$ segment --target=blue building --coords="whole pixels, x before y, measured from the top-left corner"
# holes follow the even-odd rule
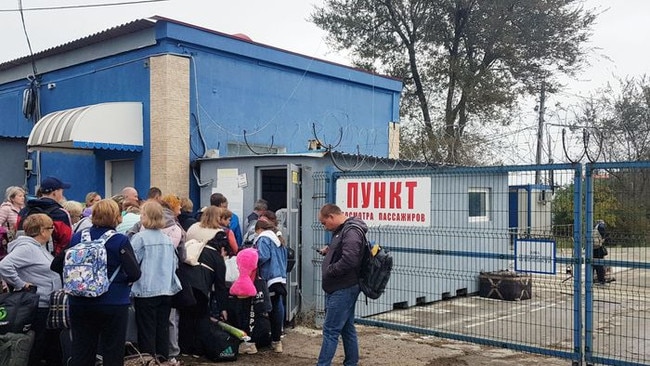
[[[135,186],[142,196],[150,186],[160,187],[163,192],[189,197],[198,203],[201,181],[200,163],[204,158],[302,153],[332,144],[339,152],[397,158],[399,146],[399,108],[402,83],[397,80],[257,43],[242,35],[229,35],[166,18],[155,17],[138,20],[28,56],[0,64],[0,168],[0,187],[24,184],[33,195],[42,177],[53,175],[72,183],[72,188],[66,191],[67,198],[81,200],[89,190],[108,196],[118,193],[124,186]]]

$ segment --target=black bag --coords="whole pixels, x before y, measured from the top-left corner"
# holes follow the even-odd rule
[[[49,310],[46,322],[46,329],[66,329],[70,327],[69,302],[69,298],[63,289],[53,291],[50,295],[50,303]]]
[[[266,313],[272,311],[272,305],[266,281],[258,277],[255,279],[254,284],[257,292],[255,296],[252,300],[252,306],[255,313]]]
[[[215,362],[236,361],[239,353],[239,348],[240,340],[222,329],[217,323],[210,321],[208,336],[203,338],[204,356],[208,359]]]
[[[173,308],[180,308],[192,306],[196,304],[196,299],[193,293],[192,287],[189,278],[189,272],[192,268],[190,266],[184,263],[179,263],[176,273],[177,277],[178,277],[182,287],[180,291],[172,296],[172,301],[171,303]]]
[[[25,334],[21,333],[9,333],[0,335],[0,365],[7,366],[22,366],[28,364],[30,352],[34,342],[35,335],[34,331],[29,331]]]
[[[387,251],[377,245],[376,248],[368,241],[364,231],[361,227],[351,222],[347,227],[355,228],[361,232],[365,248],[359,278],[359,283],[361,291],[370,299],[378,299],[384,292],[390,277],[393,265],[393,258]]]
[[[250,332],[251,341],[255,343],[256,347],[261,348],[269,346],[272,342],[271,333],[271,325],[269,317],[267,313],[256,313],[255,316],[251,315],[251,319]]]
[[[32,323],[34,319],[39,300],[39,295],[35,293],[27,291],[17,291],[0,294],[0,334],[13,333],[24,333],[30,330]]]
[[[594,257],[597,258],[603,258],[608,255],[608,252],[605,246],[603,245],[600,246],[595,248],[594,249]]]

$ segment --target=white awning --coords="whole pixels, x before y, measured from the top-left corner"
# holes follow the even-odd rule
[[[130,151],[142,151],[143,143],[143,129],[142,102],[112,102],[85,106],[49,113],[38,121],[32,130],[27,143],[27,147],[34,150],[67,149],[100,149]]]

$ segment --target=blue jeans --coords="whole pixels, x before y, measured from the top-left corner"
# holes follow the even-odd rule
[[[271,296],[272,310],[269,314],[271,325],[271,338],[273,342],[281,341],[281,335],[284,322],[285,311],[284,307],[283,296],[279,294],[275,294],[277,295]]]
[[[335,354],[338,343],[339,334],[342,337],[345,356],[343,366],[357,366],[359,359],[359,353],[357,336],[354,324],[354,312],[357,299],[360,292],[359,285],[354,286],[336,291],[330,294],[325,294],[325,319],[323,325],[323,339],[318,361],[317,366],[329,366]]]

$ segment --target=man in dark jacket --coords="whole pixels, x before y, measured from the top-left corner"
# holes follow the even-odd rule
[[[340,208],[333,204],[326,204],[320,210],[319,219],[325,229],[332,232],[332,238],[322,264],[322,287],[325,292],[325,319],[323,325],[323,339],[317,366],[323,366],[330,365],[336,351],[339,336],[342,337],[345,352],[344,365],[349,366],[357,365],[359,360],[359,354],[356,330],[354,324],[354,313],[356,301],[360,292],[359,279],[364,250],[364,238],[368,226],[361,220],[355,217],[349,218],[343,214]]]
[[[41,196],[37,199],[28,201],[23,209],[19,212],[17,222],[17,229],[22,230],[22,220],[27,216],[34,213],[43,213],[48,215],[53,221],[54,230],[52,234],[53,251],[55,256],[68,247],[72,236],[72,227],[69,215],[63,208],[60,203],[65,200],[63,193],[65,189],[70,188],[70,184],[65,183],[54,177],[46,177],[41,183],[39,190]]]

